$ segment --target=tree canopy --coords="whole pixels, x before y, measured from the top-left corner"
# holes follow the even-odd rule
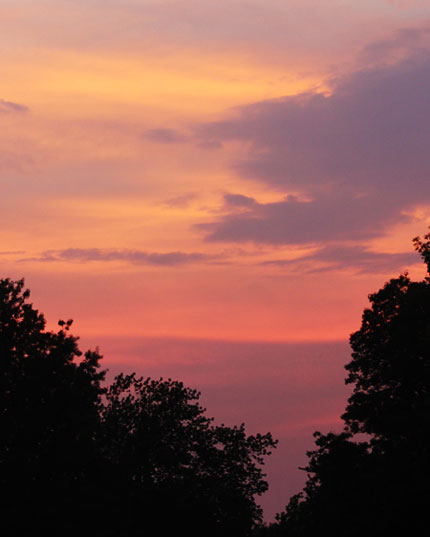
[[[262,514],[255,497],[268,489],[261,466],[276,444],[270,434],[247,436],[243,425],[232,427],[215,425],[199,402],[199,391],[185,387],[180,381],[146,379],[120,373],[109,387],[104,384],[105,371],[99,369],[101,356],[97,350],[83,353],[78,349],[78,338],[70,334],[71,321],[60,321],[58,332],[46,330],[46,319],[28,301],[30,292],[24,289],[24,282],[1,279],[0,287],[0,483],[6,500],[2,505],[2,526],[11,528],[9,535],[45,534],[50,535],[142,535],[184,533],[190,536],[247,536],[261,520]]]
[[[406,273],[389,281],[377,292],[369,295],[370,307],[364,310],[360,329],[351,335],[352,360],[345,366],[348,373],[346,380],[353,388],[343,415],[344,429],[341,433],[315,434],[316,448],[308,453],[307,480],[304,490],[291,499],[285,511],[277,516],[277,522],[265,530],[267,534],[293,536],[309,536],[323,532],[335,536],[421,534],[427,527],[427,513],[430,506],[430,449],[426,434],[430,421],[430,276],[415,283]],[[423,238],[414,238],[414,244],[430,271],[430,233]]]
[[[121,479],[126,478],[126,489],[131,481],[134,485],[134,501],[152,506],[149,513],[154,526],[167,532],[176,531],[178,527],[186,527],[188,532],[198,535],[248,535],[255,523],[261,520],[261,511],[255,501],[255,496],[264,492],[268,488],[261,470],[264,457],[275,444],[270,435],[247,436],[243,425],[237,427],[215,426],[199,403],[199,391],[184,387],[179,381],[137,378],[133,375],[119,375],[107,391],[106,397],[107,401],[102,416],[104,436],[102,442],[105,458],[122,471]]]

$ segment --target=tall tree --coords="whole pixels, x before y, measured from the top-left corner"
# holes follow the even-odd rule
[[[76,506],[83,508],[80,499],[88,487],[88,476],[97,457],[96,438],[99,420],[104,372],[99,370],[100,354],[88,350],[83,356],[77,345],[78,338],[68,334],[72,321],[59,321],[60,329],[56,332],[46,330],[46,319],[28,302],[29,292],[23,288],[24,282],[1,279],[0,284],[0,484],[6,499],[3,503],[3,524],[8,518],[12,525],[28,531],[38,524],[45,527],[53,526],[58,530],[58,520],[64,518],[64,509],[68,501],[74,501]]]
[[[427,513],[430,507],[430,445],[426,436],[430,423],[430,277],[418,282],[411,281],[407,273],[386,283],[380,291],[369,295],[370,307],[364,310],[361,328],[351,335],[352,359],[346,366],[348,373],[346,381],[354,387],[342,417],[345,424],[343,433],[316,434],[316,449],[308,453],[308,479],[303,492],[292,498],[284,513],[278,516],[277,523],[265,531],[274,535],[305,536],[326,531],[335,536],[417,534],[427,529]],[[414,238],[414,244],[430,271],[430,233],[423,238]]]

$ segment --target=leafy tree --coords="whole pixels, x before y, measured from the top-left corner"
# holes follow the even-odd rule
[[[247,436],[243,425],[237,427],[215,426],[199,403],[199,393],[176,381],[138,378],[134,375],[118,375],[109,387],[103,387],[105,372],[99,369],[100,354],[96,351],[80,352],[77,339],[69,333],[72,321],[59,321],[59,332],[47,331],[44,316],[28,303],[29,291],[24,289],[24,282],[1,279],[0,285],[0,484],[5,500],[0,504],[3,535],[99,535],[107,536],[168,534],[185,533],[190,536],[246,536],[261,519],[261,511],[254,498],[268,488],[261,469],[265,457],[276,444],[270,434]]]
[[[24,280],[15,282],[8,279],[1,279],[0,285],[0,484],[7,499],[3,504],[3,523],[8,519],[12,527],[25,531],[38,524],[44,527],[55,526],[64,516],[64,504],[73,499],[77,507],[84,508],[79,499],[88,488],[88,479],[93,463],[97,459],[96,436],[99,420],[104,372],[99,370],[100,354],[89,350],[83,356],[77,345],[77,338],[70,335],[69,331],[72,321],[59,321],[60,328],[58,332],[47,331],[44,316],[28,303],[29,291],[23,290]]]
[[[380,291],[369,295],[370,307],[364,310],[361,329],[351,335],[352,361],[345,366],[348,373],[346,381],[354,386],[342,418],[345,424],[343,433],[316,434],[316,449],[308,453],[308,479],[303,492],[293,497],[285,511],[277,516],[277,523],[264,530],[268,535],[306,536],[325,531],[334,536],[419,534],[427,527],[427,512],[430,506],[430,448],[426,435],[430,422],[430,277],[418,282],[411,281],[407,273],[386,283]],[[414,238],[415,249],[420,253],[430,272],[430,233],[424,239]]]
[[[261,511],[254,498],[268,489],[260,466],[275,444],[270,434],[246,436],[244,427],[215,426],[198,402],[200,393],[176,381],[137,378],[133,375],[119,375],[106,393],[107,402],[102,414],[104,456],[120,473],[127,505],[145,506],[146,525],[164,534],[181,530],[191,535],[235,536],[248,535],[255,524],[261,521]]]
[[[394,443],[413,443],[422,438],[422,428],[429,418],[430,412],[430,283],[428,278],[421,282],[411,282],[406,274],[390,281],[379,291],[369,297],[372,306],[364,311],[361,330],[351,335],[352,361],[345,367],[349,373],[346,382],[354,385],[353,393],[350,398],[343,417],[349,430],[354,433],[362,432],[372,436],[372,443],[381,445],[385,440],[391,448]]]

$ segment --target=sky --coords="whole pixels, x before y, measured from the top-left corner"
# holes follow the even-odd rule
[[[161,0],[0,0],[1,83],[0,88],[0,277],[25,278],[33,300],[53,328],[58,318],[74,318],[74,332],[82,337],[82,345],[99,346],[109,371],[134,370],[143,375],[175,377],[199,389],[210,414],[223,423],[247,423],[249,432],[270,432],[281,441],[267,468],[271,488],[262,501],[268,521],[301,488],[305,475],[297,470],[312,447],[312,431],[336,429],[348,392],[343,383],[349,334],[358,329],[368,294],[404,270],[420,279],[425,271],[412,247],[412,237],[425,234],[430,222],[430,3],[426,0]]]

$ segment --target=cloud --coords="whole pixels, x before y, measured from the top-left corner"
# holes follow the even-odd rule
[[[409,28],[402,28],[389,38],[373,42],[364,47],[359,56],[358,61],[364,66],[366,66],[391,63],[409,57],[412,51],[416,52],[424,47],[428,44],[428,40],[430,36],[430,26],[425,25],[421,27]]]
[[[186,142],[188,138],[180,132],[176,130],[164,128],[159,128],[157,129],[150,129],[145,131],[144,137],[154,142],[166,144],[170,144],[181,143]]]
[[[244,195],[228,193],[224,195],[224,203],[226,207],[235,208],[245,208],[247,209],[253,207],[257,204],[256,200],[250,197]]]
[[[177,266],[189,264],[210,262],[215,257],[200,253],[187,253],[178,251],[165,253],[149,252],[140,250],[120,249],[122,250],[90,248],[86,249],[76,248],[71,248],[62,250],[50,250],[43,252],[41,256],[33,260],[45,262],[54,262],[63,261],[84,263],[94,261],[103,262],[122,261],[134,264],[143,265],[168,266]]]
[[[164,202],[164,205],[175,208],[184,208],[186,207],[197,198],[197,194],[193,193],[189,193],[182,195],[172,198],[169,199]]]
[[[388,222],[395,223],[406,216],[394,214],[390,203],[383,204],[379,199],[363,197],[350,197],[340,193],[330,193],[309,201],[301,201],[294,196],[288,196],[282,201],[263,204],[255,203],[247,211],[239,213],[233,210],[217,222],[199,224],[195,227],[205,233],[205,240],[212,242],[252,242],[276,245],[326,242],[331,240],[366,239],[380,235],[381,226]]]
[[[206,232],[206,240],[242,242],[247,241],[281,244],[347,239],[367,239],[380,234],[391,225],[406,219],[405,213],[420,205],[430,204],[430,48],[413,48],[408,57],[397,62],[359,70],[337,82],[332,95],[308,94],[261,102],[238,108],[235,116],[221,121],[202,124],[196,127],[198,140],[241,141],[251,148],[247,155],[232,164],[242,179],[262,182],[281,191],[301,194],[298,198],[289,196],[276,203],[256,204],[247,212],[227,214],[216,222],[198,226]],[[410,33],[403,33],[405,41],[411,40]]]
[[[292,267],[296,270],[309,273],[330,271],[333,270],[352,269],[359,273],[381,273],[394,270],[404,270],[417,262],[417,256],[413,253],[380,253],[371,251],[360,245],[330,245],[298,259],[277,259],[263,262],[262,265],[269,265],[288,268]]]
[[[0,256],[17,255],[25,254],[26,252],[23,250],[11,250],[9,251],[0,251]]]
[[[19,113],[28,112],[28,107],[24,106],[24,105],[12,102],[6,100],[0,99],[0,114],[6,114]]]

